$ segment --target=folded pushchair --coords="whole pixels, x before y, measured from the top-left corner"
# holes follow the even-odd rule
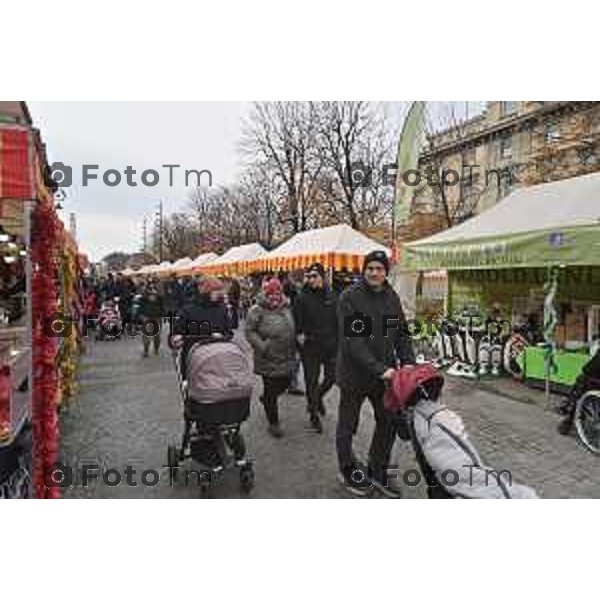
[[[217,334],[193,345],[184,359],[179,352],[174,353],[179,386],[184,406],[184,430],[181,446],[168,445],[168,465],[175,478],[180,462],[190,458],[200,465],[198,483],[202,495],[206,496],[212,484],[226,469],[239,468],[240,489],[247,494],[254,486],[253,462],[246,455],[246,448],[240,425],[248,419],[254,380],[249,360],[242,348],[235,342]],[[182,379],[179,361],[187,360],[186,380]]]

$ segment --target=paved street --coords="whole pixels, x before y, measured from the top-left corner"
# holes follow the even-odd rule
[[[87,488],[76,486],[63,492],[65,498],[138,498],[197,498],[200,492],[193,486],[171,485],[165,466],[167,443],[179,440],[182,432],[182,408],[169,349],[163,346],[160,355],[142,359],[139,338],[113,342],[90,342],[80,370],[80,393],[61,419],[61,458],[66,463],[74,466],[92,462],[122,471],[130,464],[136,471],[137,487],[126,486],[125,476],[120,486],[111,487],[97,481]],[[445,401],[462,415],[470,433],[485,460],[493,467],[511,470],[514,480],[532,485],[540,496],[548,498],[600,497],[600,459],[583,450],[574,438],[563,438],[555,434],[556,415],[546,410],[540,394],[515,385],[503,386],[503,396],[471,383],[448,378]],[[308,431],[304,397],[284,396],[280,401],[285,438],[276,441],[267,434],[262,409],[254,397],[250,420],[243,426],[249,453],[256,461],[256,485],[252,498],[347,498],[349,493],[336,481],[334,434],[337,392],[332,391],[326,401],[328,409],[324,435]],[[237,476],[232,473],[217,483],[209,494],[215,498],[240,498]],[[365,402],[357,444],[358,456],[365,456],[372,427],[370,408]],[[404,470],[416,466],[410,448],[398,442],[395,447],[395,462]],[[141,486],[140,477],[144,469],[155,469],[161,473],[161,483],[154,487]],[[406,488],[406,497],[424,497],[424,487]]]

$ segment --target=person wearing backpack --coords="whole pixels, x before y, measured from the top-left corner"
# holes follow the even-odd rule
[[[293,369],[296,350],[295,327],[288,300],[283,294],[281,283],[276,277],[264,281],[257,303],[249,310],[245,323],[245,335],[254,352],[254,372],[263,378],[263,394],[261,398],[268,424],[268,431],[273,437],[280,438],[283,434],[280,424],[278,406],[278,398],[289,386]]]
[[[387,497],[401,498],[400,489],[387,480],[386,474],[390,455],[396,434],[394,422],[384,409],[383,398],[387,382],[391,381],[399,363],[403,365],[415,363],[415,359],[400,299],[388,281],[389,261],[385,252],[380,250],[367,254],[363,262],[363,277],[340,295],[338,309],[339,331],[339,346],[336,369],[336,381],[340,389],[340,397],[336,439],[336,446],[341,481],[353,495],[364,496],[374,487]],[[359,422],[360,411],[365,398],[369,399],[374,412],[375,426],[370,446],[368,469],[358,462],[353,453],[352,444]],[[389,323],[389,329],[384,322],[386,318]]]

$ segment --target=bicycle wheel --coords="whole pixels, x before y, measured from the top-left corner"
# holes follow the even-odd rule
[[[578,436],[582,444],[590,451],[595,454],[600,454],[600,391],[588,391],[577,400],[575,416],[575,425]]]

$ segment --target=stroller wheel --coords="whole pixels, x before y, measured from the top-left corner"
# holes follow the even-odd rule
[[[173,470],[173,479],[176,480],[177,476],[177,472],[174,468],[179,466],[179,452],[176,446],[172,445],[168,445],[168,451],[167,464],[169,468]]]
[[[241,433],[238,432],[233,438],[231,446],[234,452],[235,459],[240,460],[244,458],[246,454],[246,448],[245,441]]]
[[[247,465],[240,470],[240,488],[242,492],[247,494],[252,490],[254,486],[255,478],[254,471],[252,465]]]
[[[202,498],[204,498],[208,497],[211,485],[210,480],[211,479],[207,477],[203,477],[201,481],[199,482],[200,494]]]

